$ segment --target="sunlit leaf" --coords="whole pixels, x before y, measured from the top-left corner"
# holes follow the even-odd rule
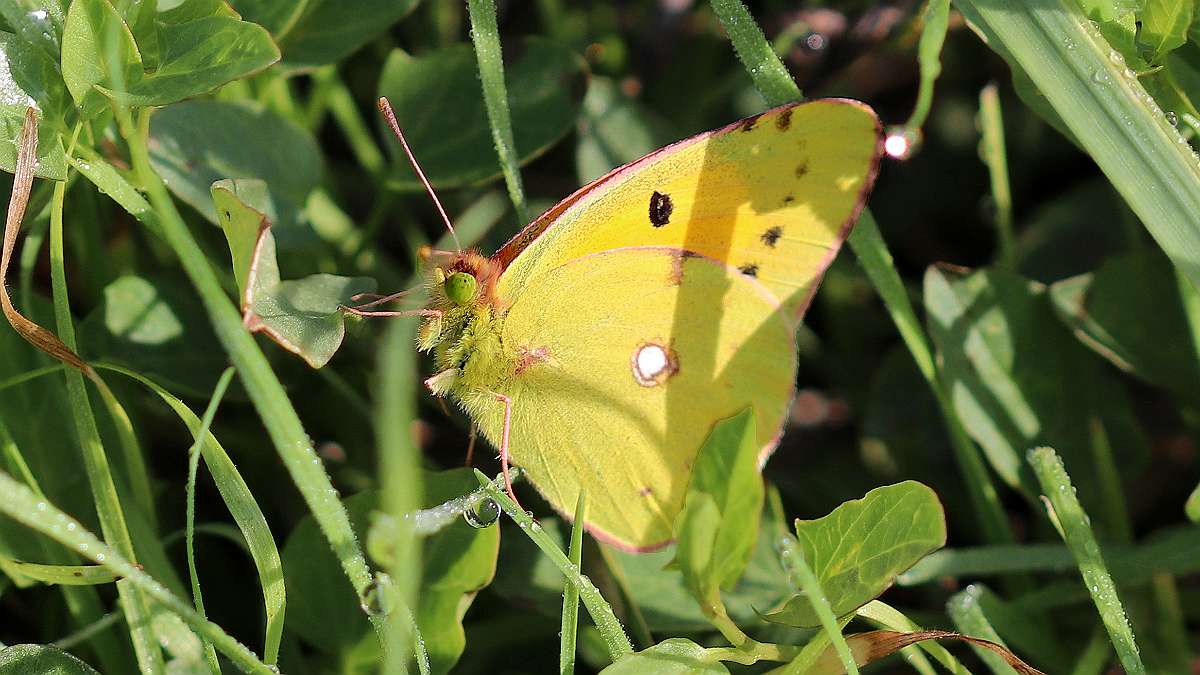
[[[605,675],[715,675],[729,672],[727,668],[713,657],[706,654],[706,649],[685,638],[671,638],[644,650],[627,655],[601,671]]]
[[[877,597],[893,583],[896,576],[909,568],[927,554],[943,546],[946,539],[945,515],[936,494],[928,487],[912,480],[871,490],[863,498],[844,503],[827,516],[814,520],[796,520],[796,531],[801,553],[814,572],[835,615],[844,616]],[[808,598],[802,595],[795,595],[780,610],[763,615],[769,621],[800,627],[816,627],[819,620]]]
[[[21,644],[6,647],[0,651],[0,675],[100,675],[94,669],[76,657],[68,653],[47,645]]]

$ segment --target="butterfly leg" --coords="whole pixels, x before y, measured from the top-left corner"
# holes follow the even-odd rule
[[[474,450],[477,438],[477,434],[478,428],[473,422],[470,426],[468,443],[465,461],[465,466],[470,467],[472,464]]]
[[[503,394],[493,393],[497,400],[503,403],[504,409],[501,438],[500,459],[507,494],[517,507],[524,510],[517,499],[513,490],[510,476],[509,459],[509,444],[511,424],[512,404],[511,398]]]
[[[386,295],[381,295],[373,293],[362,293],[352,296],[351,300],[358,302],[364,300],[368,300],[363,304],[355,305],[353,309],[363,310],[403,298],[413,293],[415,289],[410,289]]]

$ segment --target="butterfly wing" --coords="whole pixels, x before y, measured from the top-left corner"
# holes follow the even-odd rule
[[[792,321],[778,311],[779,302],[758,282],[717,261],[669,248],[636,247],[610,250],[580,258],[538,275],[512,304],[503,323],[502,341],[520,355],[515,371],[498,389],[512,400],[510,457],[556,509],[570,516],[581,488],[587,491],[589,530],[600,538],[627,549],[648,550],[670,541],[673,521],[682,503],[696,455],[714,423],[753,405],[763,453],[774,447],[792,396],[796,364]],[[482,430],[493,443],[499,442],[503,407],[491,397],[475,417]]]
[[[881,151],[881,129],[875,113],[863,103],[839,99],[827,99],[777,108],[717,130],[686,139],[614,171],[584,187],[537,219],[498,251],[495,257],[505,268],[498,290],[500,297],[515,297],[534,277],[580,256],[625,246],[664,246],[696,252],[739,269],[745,275],[755,277],[775,295],[792,318],[799,318],[859,212],[874,181]]]

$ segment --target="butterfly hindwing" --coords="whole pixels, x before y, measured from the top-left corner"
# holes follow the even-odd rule
[[[636,247],[609,250],[579,258],[535,276],[510,308],[504,321],[502,341],[519,355],[516,372],[499,386],[499,392],[512,400],[510,455],[554,507],[569,515],[581,488],[587,491],[590,530],[599,537],[628,549],[650,549],[666,543],[684,496],[694,460],[713,423],[754,405],[763,452],[774,447],[791,397],[795,367],[793,323],[778,311],[778,302],[760,283],[717,261],[670,248]],[[486,406],[475,419],[492,442],[500,440],[502,407],[498,403]]]

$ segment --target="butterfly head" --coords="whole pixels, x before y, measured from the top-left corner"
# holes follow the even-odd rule
[[[458,306],[466,306],[474,300],[478,289],[478,284],[475,277],[471,273],[459,271],[451,273],[442,283],[444,292],[449,300]]]

